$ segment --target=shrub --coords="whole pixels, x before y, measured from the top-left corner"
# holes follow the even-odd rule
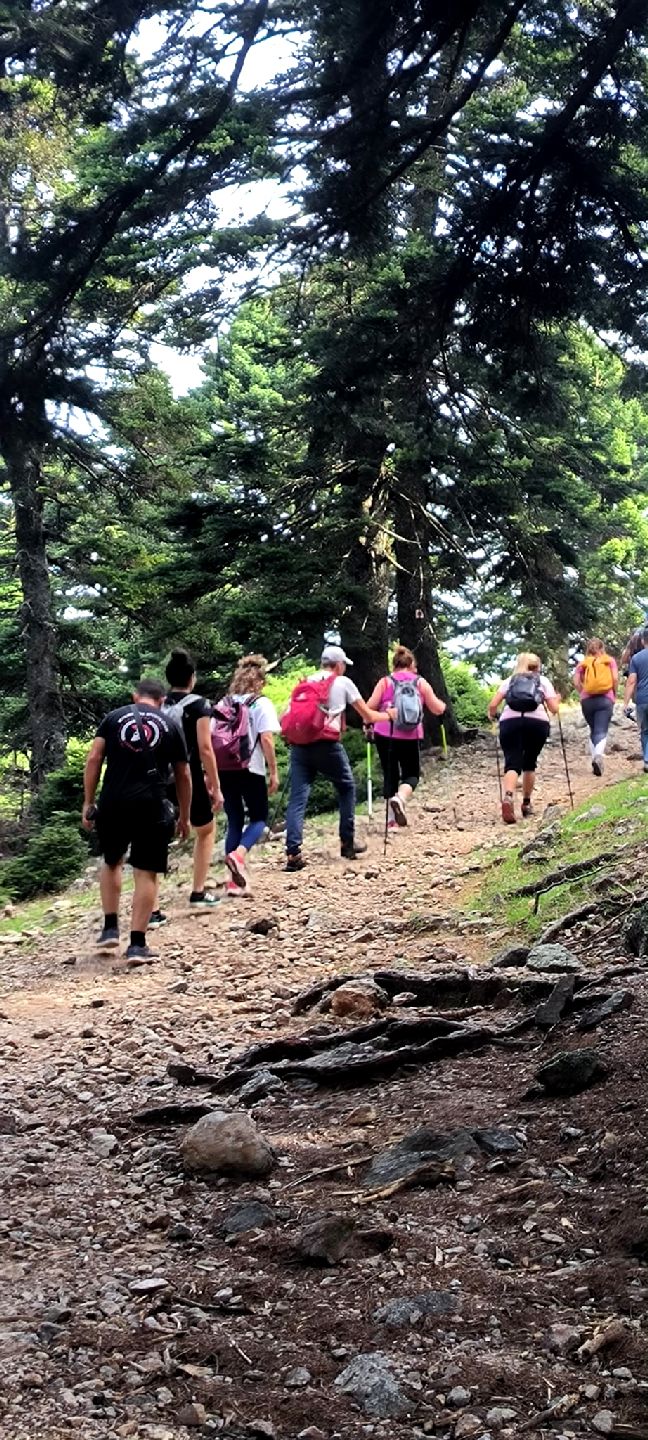
[[[69,815],[54,816],[44,825],[31,835],[22,854],[0,865],[0,887],[15,900],[26,900],[38,894],[60,890],[82,870],[88,859],[88,848],[80,833],[78,823],[72,824]]]
[[[81,813],[83,798],[83,772],[88,746],[76,739],[68,742],[64,767],[48,775],[41,789],[36,806],[36,812],[43,825],[52,817],[66,815],[73,817],[77,826]]]
[[[462,660],[456,661],[443,654],[441,661],[443,674],[459,724],[466,727],[483,726],[486,722],[486,711],[493,689],[482,685],[476,676],[474,668],[469,662]]]

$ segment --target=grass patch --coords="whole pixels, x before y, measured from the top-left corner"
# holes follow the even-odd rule
[[[540,896],[537,913],[534,913],[534,897],[519,897],[511,893],[525,884],[536,881],[573,862],[596,858],[601,852],[618,850],[622,859],[625,848],[648,842],[648,783],[642,777],[620,782],[601,790],[600,796],[591,797],[563,819],[545,826],[538,834],[538,858],[522,856],[521,852],[533,838],[526,832],[519,848],[503,848],[499,864],[481,880],[477,876],[469,906],[473,912],[499,919],[521,938],[535,938],[552,921],[593,897],[592,882],[607,872],[604,868],[563,884]],[[541,850],[541,837],[549,830],[552,842]]]

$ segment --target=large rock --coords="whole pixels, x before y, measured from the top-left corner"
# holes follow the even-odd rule
[[[274,1150],[259,1133],[254,1122],[246,1112],[215,1110],[202,1118],[187,1131],[182,1142],[182,1155],[186,1168],[192,1171],[207,1172],[224,1175],[233,1174],[257,1177],[267,1176],[278,1162]]]
[[[640,958],[645,956],[648,952],[648,904],[644,904],[636,909],[628,918],[623,928],[623,937],[626,950],[631,954]]]
[[[494,968],[516,968],[525,967],[529,953],[529,947],[524,945],[512,945],[498,952],[492,959],[491,964]]]
[[[432,1161],[463,1160],[467,1155],[479,1153],[479,1149],[471,1131],[463,1129],[447,1133],[439,1133],[428,1127],[421,1127],[374,1158],[364,1178],[364,1185],[368,1188],[381,1187],[413,1176],[422,1165]]]
[[[355,1231],[355,1218],[348,1216],[331,1214],[318,1217],[304,1226],[295,1239],[295,1252],[297,1259],[307,1263],[336,1265],[348,1251]]]
[[[225,1236],[229,1236],[245,1234],[251,1231],[268,1228],[276,1223],[276,1218],[273,1209],[269,1206],[257,1201],[252,1201],[242,1207],[231,1212],[218,1222],[217,1226]]]
[[[354,1398],[366,1414],[380,1418],[399,1417],[407,1413],[410,1407],[401,1387],[389,1358],[381,1351],[357,1355],[335,1380],[335,1387]]]
[[[549,1060],[543,1063],[535,1073],[537,1078],[547,1093],[553,1095],[572,1095],[581,1092],[608,1075],[608,1067],[595,1049],[580,1049],[569,1052],[559,1052]]]
[[[534,945],[527,956],[527,969],[547,973],[581,973],[583,969],[581,962],[563,945],[558,943],[549,943]]]
[[[340,1018],[350,1018],[359,1021],[370,1018],[377,1012],[386,1008],[389,1003],[389,997],[374,981],[357,979],[346,983],[338,987],[331,996],[329,1008],[334,1015]]]

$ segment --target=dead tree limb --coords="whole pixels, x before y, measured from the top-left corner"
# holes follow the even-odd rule
[[[562,885],[569,881],[576,879],[608,863],[617,860],[627,859],[625,852],[618,849],[614,851],[602,852],[598,855],[589,859],[573,862],[535,881],[530,882],[508,893],[511,898],[531,897]]]

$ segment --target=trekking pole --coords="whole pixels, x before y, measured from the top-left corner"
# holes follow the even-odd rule
[[[393,721],[390,721],[390,729],[385,780],[385,817],[384,840],[384,858],[386,857],[387,851],[388,836],[389,816],[389,783],[391,775],[391,762],[392,750],[393,728]]]
[[[442,752],[442,757],[446,762],[448,758],[448,749],[446,733],[444,724],[440,722],[440,732]]]
[[[366,761],[367,793],[367,809],[368,817],[372,819],[373,813],[373,790],[372,767],[372,742],[369,736],[367,738]]]
[[[495,741],[495,754],[498,780],[499,800],[501,805],[503,796],[502,777],[499,749],[499,738],[497,725],[495,725],[492,733]]]
[[[559,711],[557,717],[563,756],[566,776],[569,796],[572,810],[575,808],[575,803],[572,789],[563,731],[560,715]]]
[[[285,775],[282,787],[273,807],[271,817],[269,816],[267,827],[270,832],[273,832],[288,786],[290,777],[290,768],[288,768]]]

